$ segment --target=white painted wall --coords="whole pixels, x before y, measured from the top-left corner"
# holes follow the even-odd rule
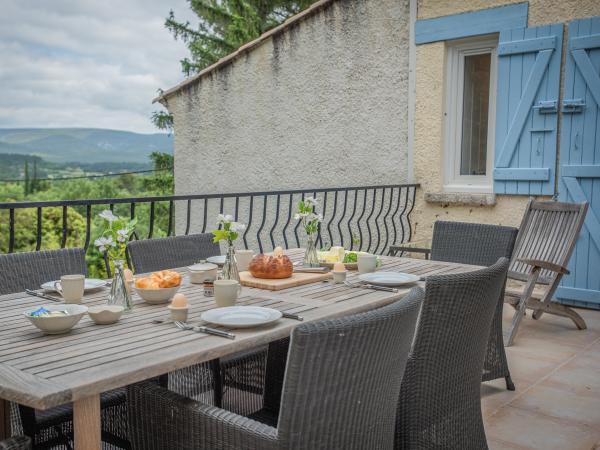
[[[213,72],[168,98],[168,108],[175,118],[175,174],[177,194],[224,192],[398,183],[407,182],[407,141],[410,13],[408,0],[337,0],[318,13],[295,24],[232,63]]]

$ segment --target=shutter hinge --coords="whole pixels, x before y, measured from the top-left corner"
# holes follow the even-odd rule
[[[581,113],[586,105],[583,99],[577,98],[579,99],[564,99],[562,103],[562,113]]]
[[[557,113],[558,109],[558,104],[557,100],[550,100],[546,101],[540,101],[532,107],[535,109],[537,109],[540,114],[548,114]]]

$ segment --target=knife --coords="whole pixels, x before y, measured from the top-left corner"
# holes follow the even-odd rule
[[[224,337],[230,339],[235,339],[235,334],[211,328],[204,326],[197,326],[193,328],[194,331],[217,336]]]
[[[305,320],[300,316],[295,314],[284,312],[282,312],[282,317],[296,320],[301,321]]]
[[[48,300],[56,302],[61,302],[62,299],[50,296],[45,295],[29,289],[25,289],[25,292],[29,295]]]
[[[391,292],[395,292],[395,293],[399,292],[398,289],[389,287],[379,286],[374,285],[370,284],[365,284],[367,285],[360,286],[362,287],[370,289],[384,291]]]

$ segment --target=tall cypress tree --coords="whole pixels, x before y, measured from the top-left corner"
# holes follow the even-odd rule
[[[25,160],[24,177],[24,196],[28,196],[30,192],[29,189],[29,181],[30,183],[29,177],[29,173],[28,160]]]

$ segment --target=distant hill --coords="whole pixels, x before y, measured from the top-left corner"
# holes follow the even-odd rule
[[[0,128],[0,154],[15,154],[40,156],[46,161],[56,163],[78,162],[85,163],[112,162],[130,162],[147,163],[149,154],[155,151],[173,154],[173,143],[172,136],[163,133],[147,134],[141,134],[132,132],[106,129],[58,128],[4,129]]]

